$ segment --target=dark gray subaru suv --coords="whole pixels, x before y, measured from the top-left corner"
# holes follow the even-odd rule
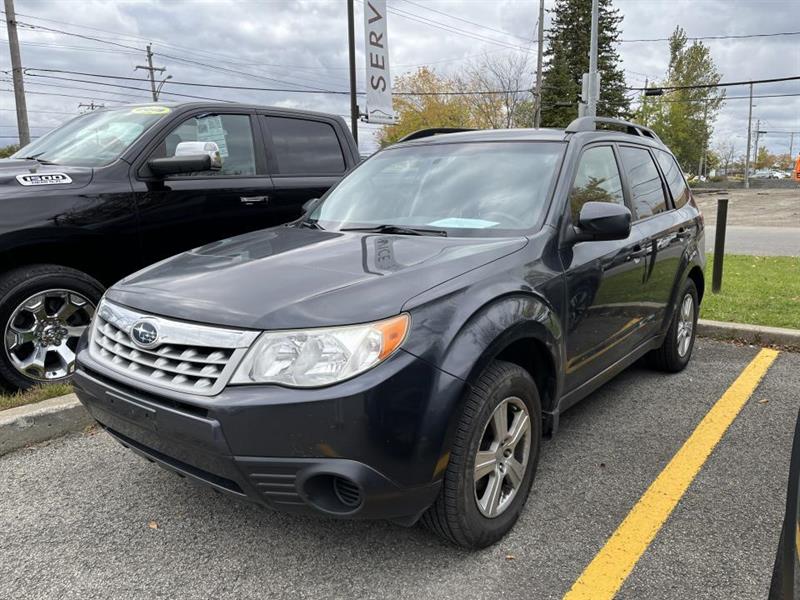
[[[463,547],[483,547],[500,539],[519,517],[534,478],[543,434],[555,433],[562,412],[644,355],[658,368],[677,372],[689,362],[704,283],[703,220],[673,156],[651,130],[628,122],[581,118],[564,130],[500,130],[417,136],[378,153],[358,167],[298,221],[214,243],[160,262],[121,281],[106,292],[79,347],[75,386],[87,409],[116,440],[154,462],[230,494],[281,510],[353,518],[386,518],[406,525],[421,520],[435,532]]]

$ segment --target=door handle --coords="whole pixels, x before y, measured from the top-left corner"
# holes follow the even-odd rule
[[[259,196],[244,196],[240,197],[240,201],[245,204],[263,203],[267,203],[270,198],[268,195],[261,195]]]

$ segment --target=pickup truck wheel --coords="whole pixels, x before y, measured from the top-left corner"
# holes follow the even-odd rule
[[[472,549],[482,548],[497,542],[513,527],[527,499],[534,477],[539,455],[541,436],[541,408],[537,388],[530,375],[517,365],[501,361],[493,361],[470,389],[459,423],[439,497],[423,516],[422,521],[424,525],[445,539],[461,547]]]
[[[651,365],[656,369],[668,372],[678,372],[684,369],[690,360],[695,339],[699,312],[699,304],[697,290],[695,284],[691,279],[687,279],[680,295],[676,311],[661,347],[651,352],[648,357]]]
[[[0,330],[4,347],[0,353],[0,381],[13,388],[25,389],[38,384],[64,381],[73,373],[75,361],[75,352],[79,337],[90,323],[95,308],[103,292],[103,286],[93,278],[77,270],[56,265],[32,265],[13,270],[0,276]]]

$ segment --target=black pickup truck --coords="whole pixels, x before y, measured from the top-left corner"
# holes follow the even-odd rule
[[[74,368],[74,349],[106,286],[137,269],[180,252],[224,238],[294,220],[308,200],[322,195],[359,161],[358,148],[342,118],[321,113],[227,103],[137,104],[98,110],[79,116],[21,149],[9,159],[0,160],[0,331],[4,345],[0,354],[0,386],[19,388],[67,378]]]

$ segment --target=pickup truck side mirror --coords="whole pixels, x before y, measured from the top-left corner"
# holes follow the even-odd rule
[[[153,173],[159,176],[163,176],[221,169],[222,165],[222,157],[218,145],[214,142],[180,142],[176,147],[174,156],[163,158],[156,158],[148,161],[148,166]]]
[[[580,212],[577,225],[573,227],[568,240],[573,243],[585,241],[621,240],[628,237],[631,230],[631,211],[626,207],[615,203],[590,201],[583,205]]]
[[[307,215],[313,212],[321,202],[321,198],[312,198],[307,201],[302,205],[302,209],[303,213]]]

